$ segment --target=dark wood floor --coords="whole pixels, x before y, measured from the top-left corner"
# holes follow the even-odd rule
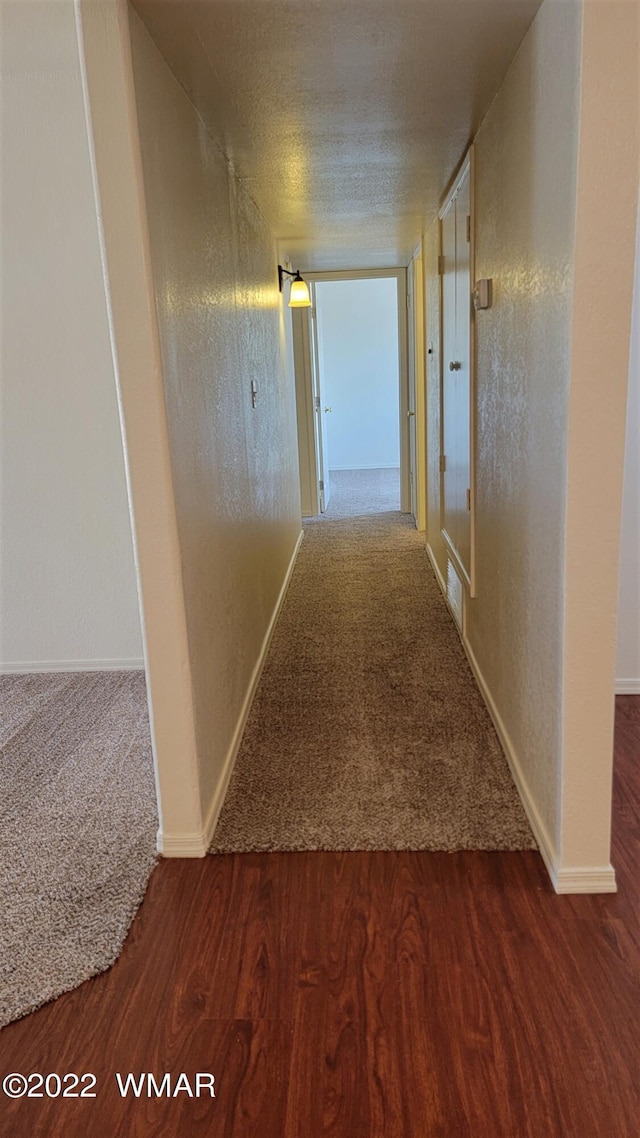
[[[61,1138],[211,1135],[215,1138],[597,1138],[636,1138],[640,1133],[640,698],[621,697],[617,704],[614,862],[620,889],[616,896],[556,897],[537,853],[418,853],[237,855],[194,861],[167,861],[158,866],[121,958],[112,970],[5,1030],[0,1036],[0,1072],[95,1072],[97,1099],[1,1100],[1,1135]],[[130,1072],[211,1073],[217,1077],[217,1098],[121,1099],[114,1074]]]

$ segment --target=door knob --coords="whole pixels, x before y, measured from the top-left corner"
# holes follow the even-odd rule
[[[327,406],[325,406],[324,409],[325,413],[330,413],[332,412],[332,408]]]
[[[462,365],[460,361],[451,361],[449,365],[449,371],[455,371],[460,370]]]

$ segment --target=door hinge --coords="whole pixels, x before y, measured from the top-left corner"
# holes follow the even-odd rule
[[[471,240],[471,216],[467,214],[466,221],[466,239],[469,244]]]
[[[314,400],[316,410],[319,410],[321,405],[319,396],[316,396]]]
[[[467,511],[471,511],[471,491],[469,487],[466,492]]]
[[[444,273],[445,258],[443,253],[438,256],[438,274],[442,276]]]
[[[324,493],[324,482],[323,480],[319,480],[319,488],[322,493]]]
[[[446,455],[442,454],[439,460],[439,469],[441,473],[446,472],[447,464],[446,459]]]

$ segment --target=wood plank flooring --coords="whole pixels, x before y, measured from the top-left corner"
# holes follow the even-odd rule
[[[115,968],[0,1033],[0,1077],[10,1072],[96,1073],[97,1099],[0,1099],[0,1134],[17,1138],[200,1136],[226,1138],[638,1138],[640,1126],[640,698],[620,696],[617,702],[614,858],[620,890],[616,896],[558,898],[536,853],[316,853],[240,855],[161,863]],[[120,1098],[114,1072],[194,1075],[198,1070],[216,1075],[217,1098]]]

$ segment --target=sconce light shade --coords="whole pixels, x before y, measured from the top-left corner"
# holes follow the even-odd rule
[[[291,284],[289,307],[311,307],[311,302],[307,283],[298,275]]]
[[[285,274],[294,278],[291,283],[290,298],[287,306],[294,308],[297,307],[311,307],[311,301],[308,286],[301,276],[299,271],[293,272],[278,265],[279,287],[281,293]]]

